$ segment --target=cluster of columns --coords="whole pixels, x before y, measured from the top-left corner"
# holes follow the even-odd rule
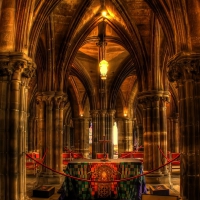
[[[200,178],[199,176],[200,172],[200,63],[200,54],[187,52],[187,53],[182,52],[172,58],[168,64],[169,69],[168,74],[169,81],[176,81],[178,89],[179,97],[179,107],[180,129],[180,150],[181,156],[180,179],[180,184],[181,186],[180,191],[182,199],[200,199],[200,192],[199,188]]]
[[[43,92],[37,94],[36,101],[37,101],[36,106],[37,132],[36,130],[37,145],[37,149],[42,157],[46,153],[45,162],[47,166],[60,172],[63,170],[62,165],[63,142],[63,112],[65,104],[67,99],[66,94],[57,92]],[[60,182],[59,176],[51,171],[45,168],[43,168],[41,175],[46,178],[44,180],[48,183],[55,182]]]
[[[74,137],[73,136],[74,143],[73,151],[78,152],[82,153],[83,157],[88,158],[89,154],[89,118],[83,116],[78,118],[73,118],[73,125],[74,129],[73,131]],[[68,133],[69,135],[69,132]]]
[[[30,58],[22,53],[4,53],[0,55],[0,199],[5,200],[5,199],[14,200],[18,199],[23,200],[26,196],[26,180],[25,157],[27,127],[28,105],[28,85],[30,78],[34,75],[35,71],[35,65]]]
[[[103,139],[103,135],[109,141],[106,146],[107,146],[105,150],[106,150],[109,156],[109,158],[113,158],[113,132],[114,118],[115,110],[93,110],[91,111],[92,125],[92,158],[96,158],[96,153],[103,152],[103,147],[101,143],[98,141]]]
[[[133,143],[134,145],[133,136],[133,120],[127,117],[123,117],[119,118],[120,117],[116,118],[118,129],[118,152],[119,156],[122,152],[129,152],[134,150],[134,148]]]
[[[176,113],[175,116],[171,117],[167,119],[167,126],[168,130],[167,141],[167,147],[168,151],[173,152],[177,152],[177,154],[180,150],[180,135],[179,126],[178,117],[178,113]]]
[[[144,171],[149,171],[153,169],[155,169],[161,166],[166,160],[161,160],[162,155],[159,149],[159,147],[166,156],[167,154],[167,126],[166,107],[166,103],[169,99],[169,93],[164,91],[160,92],[156,92],[152,91],[153,92],[145,92],[140,94],[139,97],[139,103],[142,104],[143,108],[143,125],[144,155]],[[162,172],[161,169],[159,169],[153,173],[157,175],[167,174],[166,165],[162,170]]]

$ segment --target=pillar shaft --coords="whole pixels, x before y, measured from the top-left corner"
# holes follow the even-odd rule
[[[16,10],[16,0],[3,0],[2,3],[1,11],[0,28],[1,26],[0,33],[0,52],[13,52],[15,49],[15,28]]]
[[[108,150],[109,158],[113,158],[114,150],[113,138],[113,134],[114,118],[115,110],[110,110],[108,114],[108,122],[107,126],[108,134],[107,132],[108,136],[107,138],[111,141],[108,143]]]
[[[45,104],[46,108],[45,113],[46,117],[45,130],[46,128],[45,141],[45,145],[47,152],[45,160],[46,160],[46,165],[51,168],[53,168],[53,138],[56,139],[53,136],[53,107],[52,96],[47,95],[43,97],[45,98]],[[53,172],[47,169],[45,170],[47,174],[52,174]]]
[[[6,108],[9,103],[10,84],[9,83],[10,78],[9,74],[1,74],[0,79],[0,155],[1,159],[0,160],[0,199],[4,200],[7,199],[8,199],[7,186],[8,179],[7,176],[9,171],[8,168],[8,150],[7,152],[8,146],[8,139],[9,141],[8,133],[9,135],[8,128],[8,124],[9,120],[5,120],[9,118],[9,113],[8,113]]]
[[[139,96],[139,101],[143,106],[143,111],[144,145],[144,170],[147,171],[158,168],[160,166],[165,163],[166,163],[166,161],[163,157],[162,154],[159,149],[159,147],[166,156],[167,154],[167,129],[166,106],[165,104],[168,100],[168,96],[169,96],[168,92],[163,91],[157,92],[154,91],[150,92],[142,93]],[[155,172],[155,174],[161,174],[161,172],[167,174],[166,167],[162,168],[164,169],[160,169]],[[163,159],[161,160],[162,157]]]
[[[98,130],[98,111],[95,110],[91,112],[92,120],[92,159],[95,159],[96,157],[96,152],[97,154],[100,150],[99,147],[98,143],[99,145]]]
[[[37,122],[36,127],[37,133],[37,137],[38,144],[37,144],[41,158],[45,156],[44,160],[44,164],[50,168],[60,172],[63,170],[62,160],[63,146],[63,111],[66,100],[66,96],[64,93],[56,92],[42,92],[37,94],[36,99],[36,116]],[[40,177],[44,184],[56,183],[60,183],[61,180],[59,175],[51,170],[47,169],[44,166]],[[42,180],[43,176],[45,178]]]
[[[35,70],[33,67],[34,65],[30,59],[21,53],[4,53],[3,55],[4,59],[2,63],[0,60],[1,93],[0,100],[3,106],[0,107],[1,113],[5,117],[0,119],[0,126],[2,130],[0,132],[1,144],[3,144],[0,150],[0,159],[3,163],[3,167],[0,167],[1,173],[0,186],[0,196],[2,200],[7,200],[5,199],[14,200],[19,199],[24,200],[26,196],[26,180],[25,157],[27,134],[27,112],[28,108],[27,101],[27,95],[28,97],[27,89],[30,78]]]
[[[200,85],[199,68],[200,54],[192,53],[185,53],[183,52],[174,56],[172,60],[168,63],[169,69],[168,73],[168,77],[170,81],[176,81],[178,85],[179,101],[180,132],[180,143],[181,161],[181,165],[180,174],[181,172],[180,181],[180,192],[182,199],[200,199],[199,187],[200,177],[199,178],[200,168],[200,156],[199,151],[200,141],[199,137],[200,105],[200,91],[199,87]]]

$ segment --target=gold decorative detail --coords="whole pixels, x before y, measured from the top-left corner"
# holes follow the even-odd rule
[[[101,164],[96,166],[93,173],[93,177],[95,180],[102,181],[107,181],[114,180],[116,175],[119,173],[116,170],[115,172],[114,166],[107,164]],[[103,183],[97,183],[98,191],[98,198],[106,198],[110,196],[112,191],[112,183],[110,182],[106,183],[107,182]]]

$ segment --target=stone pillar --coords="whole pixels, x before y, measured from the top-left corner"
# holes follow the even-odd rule
[[[63,141],[63,147],[70,148],[71,147],[70,138],[70,134],[71,128],[70,124],[66,124],[68,125],[64,125]]]
[[[171,120],[170,116],[167,120],[167,150],[171,152],[172,150],[171,145],[172,147],[172,131],[171,124]]]
[[[80,153],[82,153],[85,158],[87,158],[89,153],[89,124],[88,126],[89,122],[88,119],[83,117],[81,117],[79,121],[80,125],[80,130],[79,128],[80,136],[80,150],[79,148]]]
[[[175,152],[179,153],[180,149],[180,137],[179,126],[178,119],[178,115],[177,113],[174,119],[173,131],[174,137],[174,152]]]
[[[167,157],[167,119],[166,106],[166,102],[170,101],[168,96],[165,96],[160,99],[160,147],[162,150],[165,156],[166,155]],[[167,174],[168,173],[167,170],[167,166],[165,166],[161,169],[163,173],[163,174]],[[163,155],[161,161],[162,165],[163,164],[167,162],[166,157],[165,159]]]
[[[60,172],[63,170],[62,163],[63,144],[63,112],[64,106],[66,99],[65,95],[63,94],[56,93],[54,97],[54,101],[53,118],[54,123],[53,132],[53,164],[54,162],[53,168],[58,171]],[[55,174],[58,176],[60,176],[61,175]]]
[[[118,151],[119,157],[125,150],[125,138],[124,127],[124,123],[123,118],[116,118],[116,119],[118,126]]]
[[[142,146],[140,145],[144,146],[143,133],[143,125],[142,124],[138,124],[138,130],[137,128],[138,132],[139,142],[139,146]]]
[[[46,93],[48,92],[44,93],[43,94],[43,98],[45,105],[45,127],[46,133],[45,135],[44,146],[47,152],[45,159],[45,163],[49,168],[53,168],[53,139],[56,139],[54,138],[53,137],[53,100],[54,92],[50,93],[52,92]],[[48,178],[53,177],[53,173],[52,171],[45,168],[44,171],[45,169],[43,176],[45,176],[47,180],[47,184],[48,182]]]
[[[28,145],[27,150],[30,151],[35,151],[35,140],[36,138],[35,133],[36,133],[34,129],[35,121],[35,119],[32,115],[30,119],[29,117],[29,124],[28,122],[29,126],[29,137],[27,139],[28,143],[27,147]]]
[[[107,125],[108,127],[106,118],[107,116],[107,111],[105,110],[101,110],[99,111],[100,119],[98,133],[98,141],[100,140],[103,139],[103,136],[106,136],[106,139],[109,139],[110,137],[110,136],[107,130],[106,129]],[[102,143],[100,143],[98,142],[99,145],[99,149],[100,151],[98,152],[103,152],[103,147]],[[105,150],[106,151],[108,152],[107,146],[107,144]]]
[[[41,95],[38,95],[36,98],[36,117],[37,121],[36,128],[37,135],[36,133],[37,141],[37,147],[36,147],[40,155],[41,158],[44,154],[46,150],[45,144],[44,140],[45,142],[45,116],[44,118],[45,114],[45,106]]]
[[[178,86],[179,100],[179,107],[180,129],[180,147],[181,157],[180,180],[180,192],[182,199],[186,199],[191,200],[200,198],[199,186],[200,178],[199,176],[200,172],[200,156],[199,151],[200,141],[199,137],[200,105],[200,64],[200,54],[187,52],[181,52],[180,54],[176,55],[169,61],[168,66],[169,67],[168,74],[169,81],[176,81]]]
[[[0,113],[2,117],[0,121],[0,128],[1,126],[0,136],[0,199],[5,200],[14,200],[18,199],[23,200],[26,198],[26,179],[25,156],[26,145],[27,123],[27,109],[28,111],[27,98],[28,94],[27,92],[28,84],[30,79],[33,75],[35,71],[35,67],[33,61],[25,55],[21,53],[5,53],[0,55],[0,88],[1,86],[0,98],[1,104],[0,109]]]
[[[108,150],[109,158],[111,158],[112,160],[114,153],[114,149],[113,138],[113,134],[114,118],[115,110],[109,110],[108,114],[109,118],[107,127],[108,129],[108,133],[107,131],[108,137],[107,137],[109,141],[110,139],[110,142],[108,144]]]
[[[92,122],[92,159],[95,159],[96,157],[96,153],[100,152],[99,146],[98,143],[99,145],[98,130],[98,112],[97,110],[93,110],[92,112],[91,110]]]
[[[126,117],[124,117],[124,132],[125,136],[124,134],[125,138],[124,136],[125,147],[125,151],[132,151],[132,149],[129,149],[129,119]]]
[[[74,130],[74,146],[73,150],[76,152],[80,152],[79,151],[81,144],[81,140],[82,140],[80,132],[81,132],[80,129],[81,125],[80,124],[80,118],[73,118]]]
[[[145,171],[149,171],[153,169],[156,169],[161,166],[162,162],[161,158],[162,156],[161,152],[159,151],[158,147],[160,147],[164,154],[167,155],[167,128],[166,123],[167,125],[166,110],[166,106],[165,104],[169,97],[169,93],[164,91],[157,92],[151,91],[139,94],[139,103],[143,105],[143,117],[144,139],[144,169]],[[166,174],[166,169],[164,168],[163,170],[159,169],[149,176],[161,176],[162,173]],[[163,160],[163,164],[167,161]]]
[[[59,172],[63,171],[62,164],[63,141],[63,110],[66,98],[64,93],[48,92],[37,93],[37,107],[38,123],[40,134],[39,142],[40,152],[42,157],[46,152],[45,162],[44,162],[46,166]],[[44,166],[40,175],[40,184],[44,184],[59,183],[62,181],[61,176],[51,170],[47,169]]]
[[[0,27],[1,27],[0,32],[0,52],[13,52],[15,49],[15,29],[16,11],[16,0],[3,0],[2,3],[1,10]]]

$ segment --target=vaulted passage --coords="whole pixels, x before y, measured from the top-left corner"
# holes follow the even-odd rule
[[[57,192],[72,182],[63,179],[69,169],[71,174],[80,175],[88,181],[114,181],[144,173],[140,181],[141,186],[149,188],[151,184],[165,184],[172,188],[172,182],[174,192],[184,200],[195,200],[200,199],[200,186],[199,182],[200,162],[200,138],[199,134],[200,108],[200,4],[198,0],[62,0],[0,0],[0,200],[26,200],[38,186],[52,185],[56,187],[57,200],[61,194]],[[105,197],[124,199],[124,195],[133,199],[133,193],[138,194],[137,198],[143,198],[136,190],[132,191],[128,185],[128,180],[124,180],[124,184],[110,183],[96,183],[99,187],[92,187],[96,184],[79,182],[79,185],[83,184],[82,188],[90,188],[90,192],[84,191],[88,199],[95,197],[100,199]],[[180,157],[170,164],[166,164],[176,157]],[[32,157],[44,165],[36,164]],[[101,161],[108,164],[100,168]],[[85,195],[80,194],[75,198],[80,199]],[[73,170],[78,166],[81,170],[77,172]],[[131,180],[131,184],[135,184],[135,180]],[[34,183],[32,190],[29,186]],[[65,193],[67,199],[67,189]]]

